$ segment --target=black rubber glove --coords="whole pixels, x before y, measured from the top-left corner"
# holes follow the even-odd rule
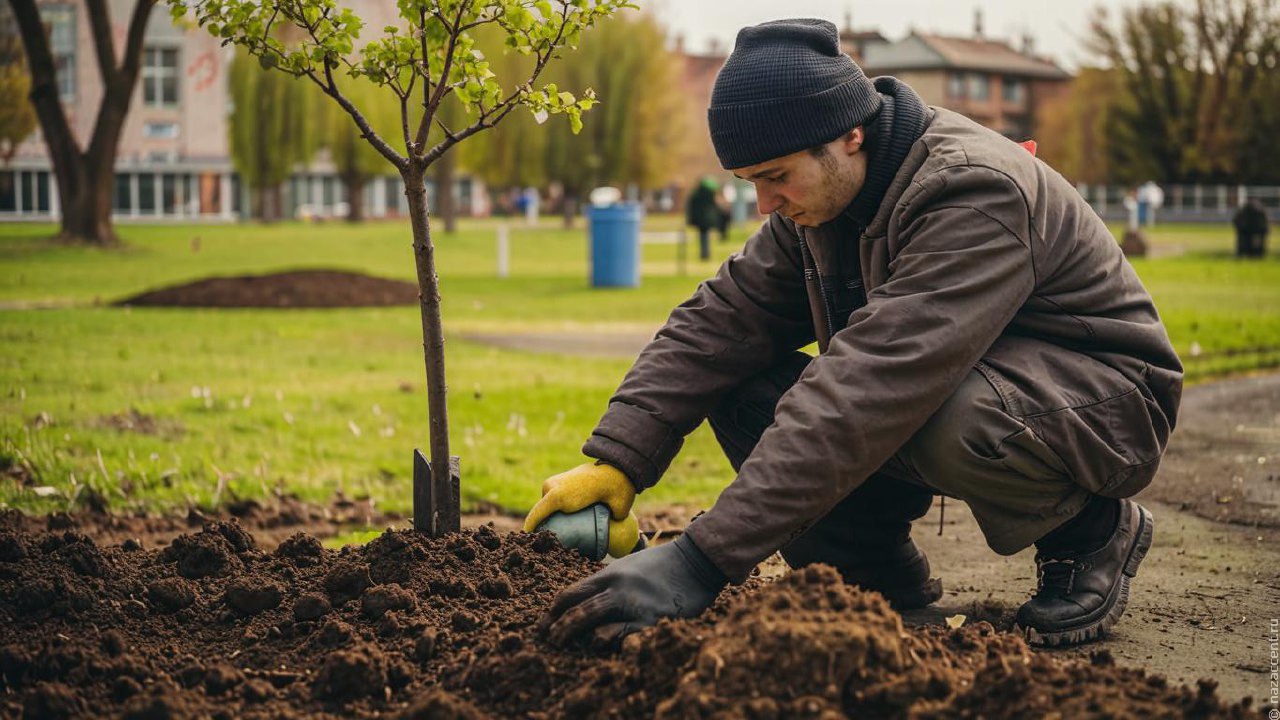
[[[553,644],[561,645],[590,631],[598,642],[610,642],[654,624],[662,617],[694,617],[710,606],[727,583],[727,578],[702,552],[687,535],[682,535],[673,542],[649,548],[616,560],[597,573],[561,591],[538,626]]]

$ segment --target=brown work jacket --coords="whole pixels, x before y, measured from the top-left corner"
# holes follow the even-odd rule
[[[734,480],[688,531],[699,547],[735,582],[743,580],[754,566],[802,532],[880,467],[921,427],[972,370],[980,371],[999,392],[1007,408],[1058,453],[1077,483],[1098,494],[1129,497],[1150,483],[1176,420],[1183,370],[1149,295],[1104,223],[1065,179],[1018,145],[954,112],[933,107],[931,123],[900,166],[874,219],[862,233],[844,216],[817,228],[803,228],[776,214],[681,305],[635,361],[583,451],[623,470],[641,490],[657,482],[689,434],[730,390],[785,355],[816,340],[821,352],[777,406],[774,420]]]

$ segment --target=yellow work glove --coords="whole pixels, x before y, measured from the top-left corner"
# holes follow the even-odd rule
[[[604,503],[610,508],[611,516],[609,532],[609,554],[620,558],[632,550],[638,539],[638,523],[631,509],[635,496],[635,489],[629,479],[618,469],[606,464],[587,463],[546,479],[542,486],[542,498],[531,510],[525,520],[523,530],[531,533],[552,514],[558,512],[571,514],[597,503]]]
[[[629,513],[627,517],[620,521],[611,518],[609,522],[608,547],[607,553],[614,558],[620,558],[626,556],[635,548],[639,538],[639,533],[637,516],[633,513]]]

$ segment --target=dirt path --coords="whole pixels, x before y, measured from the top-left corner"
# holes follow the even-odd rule
[[[1201,677],[1218,680],[1223,697],[1265,699],[1270,689],[1269,623],[1280,616],[1280,384],[1280,373],[1204,384],[1187,389],[1182,404],[1182,419],[1156,481],[1139,498],[1156,516],[1156,540],[1133,586],[1128,612],[1105,643],[1056,653],[1085,657],[1100,646],[1108,648],[1120,664],[1136,665],[1191,685]],[[1005,559],[988,550],[967,506],[953,501],[947,503],[942,534],[938,535],[940,506],[936,500],[931,512],[915,526],[914,537],[929,556],[934,574],[942,578],[945,594],[940,604],[906,615],[907,624],[941,624],[946,617],[964,613],[971,621],[988,620],[1000,629],[1011,629],[1014,613],[1035,587],[1033,549]],[[660,526],[674,529],[695,510],[668,509]],[[764,568],[770,574],[781,574],[786,568],[776,556]]]
[[[1188,388],[1181,405],[1181,420],[1156,481],[1139,498],[1156,515],[1156,541],[1134,584],[1129,610],[1106,645],[1121,663],[1139,665],[1189,684],[1202,676],[1218,680],[1225,698],[1265,697],[1270,689],[1269,623],[1280,614],[1280,373],[1215,382]],[[962,613],[1007,629],[1018,606],[1027,598],[1035,582],[1032,550],[1007,559],[986,550],[973,518],[964,505],[948,503],[942,537],[938,536],[938,503],[914,531],[947,589],[942,604],[907,618],[919,622],[940,622],[944,616]],[[1065,652],[1084,656],[1088,649]]]

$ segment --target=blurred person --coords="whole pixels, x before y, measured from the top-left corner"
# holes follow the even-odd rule
[[[710,257],[710,230],[721,227],[720,209],[717,203],[717,184],[712,177],[704,177],[690,194],[686,202],[686,225],[697,229],[699,237],[699,252],[701,261],[708,261]]]
[[[1233,224],[1236,230],[1237,241],[1236,246],[1236,257],[1259,258],[1265,257],[1266,252],[1266,239],[1269,232],[1269,220],[1266,210],[1257,199],[1250,199],[1241,205],[1233,217]]]
[[[540,625],[555,644],[588,634],[609,641],[668,617],[695,617],[730,583],[742,583],[757,564],[777,551],[793,568],[820,562],[836,566],[847,582],[882,593],[897,608],[919,608],[938,600],[943,590],[909,532],[939,494],[967,502],[989,547],[1004,556],[1035,545],[1036,588],[1016,614],[1015,625],[1035,645],[1069,645],[1103,637],[1124,611],[1130,583],[1153,540],[1153,515],[1129,498],[1151,483],[1177,418],[1183,371],[1154,305],[1106,226],[1069,183],[1023,148],[957,113],[925,105],[911,88],[890,76],[871,79],[840,49],[835,26],[822,20],[785,20],[744,28],[715,82],[707,118],[720,164],[754,185],[763,226],[679,307],[638,357],[582,450],[591,461],[548,479],[524,526],[531,531],[552,514],[607,504],[619,535],[634,531],[634,496],[658,482],[690,433],[706,418],[737,475],[710,509],[696,517],[675,541],[627,554],[560,593]],[[816,358],[798,350],[817,341]]]

